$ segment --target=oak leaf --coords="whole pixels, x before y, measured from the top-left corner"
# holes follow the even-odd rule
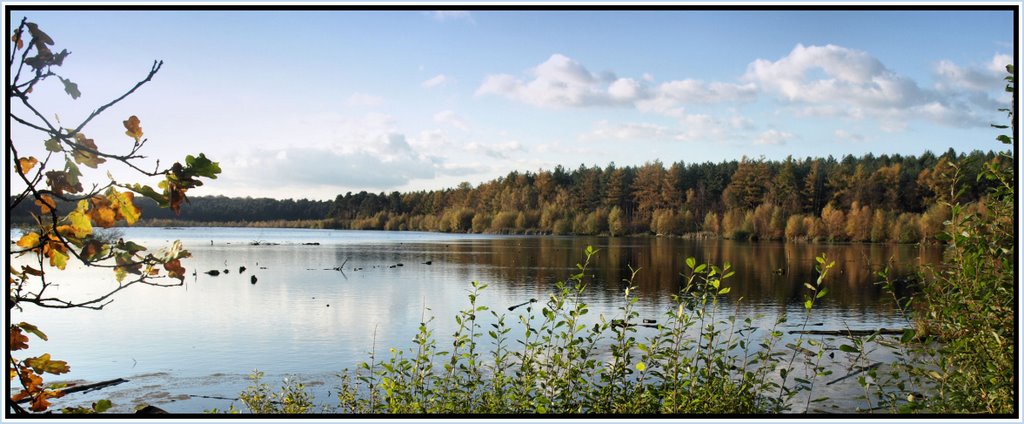
[[[24,46],[24,42],[22,38],[22,31],[19,27],[19,29],[15,30],[11,38],[12,41],[16,43],[16,50],[21,50]]]
[[[25,322],[20,323],[15,326],[31,333],[36,336],[45,341],[48,341],[48,337],[40,330],[35,325]]]
[[[73,155],[76,162],[95,169],[100,164],[104,163],[105,159],[99,157],[96,153],[98,150],[94,140],[87,138],[84,134],[80,133],[75,133],[75,139],[78,145],[73,148]]]
[[[27,358],[24,362],[38,374],[44,373],[57,374],[62,374],[70,371],[70,367],[68,366],[66,361],[51,360],[50,354],[46,353],[36,358]]]
[[[65,88],[65,92],[70,95],[73,99],[77,99],[82,95],[76,83],[58,76]],[[54,62],[59,65],[63,61],[63,57],[67,55],[66,54],[63,56],[59,55],[55,57]]]
[[[98,240],[94,239],[90,239],[82,248],[80,255],[87,260],[93,260],[101,258],[104,254],[108,252],[107,246]]]
[[[123,124],[127,130],[125,134],[135,139],[137,144],[143,136],[143,132],[140,125],[140,120],[137,116],[133,115],[127,120],[123,121]]]
[[[111,207],[117,212],[117,219],[124,219],[128,225],[132,225],[140,218],[141,214],[140,210],[134,205],[134,193],[130,192],[119,192],[112,187],[108,191],[107,198]]]
[[[16,328],[11,328],[10,332],[9,341],[9,346],[10,350],[18,350],[27,349],[29,340],[27,336],[22,333],[20,329]]]
[[[89,199],[93,206],[89,210],[88,214],[96,225],[105,228],[110,228],[116,223],[116,213],[111,207],[110,201],[106,197],[100,196],[94,196]]]
[[[69,213],[67,216],[68,221],[70,222],[71,230],[75,237],[81,239],[93,233],[92,224],[87,211],[89,206],[86,200],[79,201],[77,209]]]
[[[164,268],[167,272],[169,277],[178,279],[183,282],[185,276],[186,270],[185,268],[181,266],[180,260],[176,259],[163,264]]]
[[[84,190],[80,182],[77,182],[77,177],[75,177],[73,182],[68,172],[64,171],[50,171],[46,173],[47,183],[50,189],[58,195],[63,195],[65,192],[70,193],[78,193]]]
[[[60,145],[60,141],[58,138],[54,137],[47,140],[44,144],[47,151],[54,152],[61,152],[62,150]]]
[[[48,195],[44,194],[38,197],[34,202],[37,206],[39,206],[42,214],[49,214],[51,210],[56,209],[56,203],[52,197]]]
[[[39,161],[33,156],[25,158],[20,158],[18,161],[20,170],[22,174],[28,174],[31,170]]]
[[[56,267],[61,270],[65,270],[68,259],[68,256],[60,250],[51,248],[47,250],[47,255],[50,259],[50,265]]]
[[[40,239],[40,235],[34,232],[30,232],[25,234],[20,238],[16,244],[20,247],[28,249],[38,247]]]

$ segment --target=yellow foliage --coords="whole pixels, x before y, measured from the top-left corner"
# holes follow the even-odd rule
[[[48,214],[52,210],[56,208],[56,204],[52,197],[48,195],[42,194],[39,199],[35,200],[35,205],[39,206],[42,214]]]
[[[31,232],[22,236],[16,244],[21,247],[26,249],[31,248],[37,247],[39,243],[40,237],[38,233]]]
[[[75,237],[80,239],[92,234],[92,224],[89,216],[87,213],[89,201],[84,200],[79,201],[77,209],[71,212],[67,216],[67,218],[70,223],[70,228]]]
[[[18,159],[19,168],[22,174],[28,174],[33,167],[38,163],[38,160],[34,157],[31,156],[27,158],[22,158]]]

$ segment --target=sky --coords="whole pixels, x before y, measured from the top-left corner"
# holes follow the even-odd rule
[[[295,10],[166,11],[160,10],[12,11],[12,26],[26,16],[71,53],[58,73],[79,85],[83,96],[73,101],[57,79],[33,90],[32,103],[70,128],[142,79],[156,59],[165,63],[152,81],[93,121],[82,131],[102,149],[121,154],[132,147],[121,121],[138,115],[146,138],[147,169],[202,153],[221,164],[222,176],[189,194],[329,200],[343,193],[431,190],[453,187],[464,181],[474,185],[518,171],[588,166],[716,162],[749,158],[779,159],[872,154],[903,154],[1000,149],[992,123],[1006,123],[1005,64],[1014,63],[1013,11],[879,9],[871,11],[729,10],[490,11],[348,10],[307,12]],[[10,127],[22,156],[44,155],[40,133]],[[110,171],[119,182],[152,182],[115,166]],[[107,182],[106,172],[90,175],[93,181]],[[10,112],[25,114],[16,103]]]

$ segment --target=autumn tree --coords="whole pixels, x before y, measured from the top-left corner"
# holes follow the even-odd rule
[[[65,125],[50,111],[39,110],[31,101],[33,89],[57,81],[74,101],[81,96],[80,88],[59,70],[70,54],[67,50],[55,51],[54,40],[34,23],[23,19],[12,34],[8,60],[8,119],[33,136],[15,136],[8,128],[6,144],[12,167],[9,178],[24,187],[8,201],[7,213],[27,202],[34,204],[33,224],[10,249],[10,258],[15,258],[9,269],[8,313],[28,307],[60,309],[75,308],[101,309],[111,302],[113,294],[135,285],[165,287],[182,285],[186,271],[180,261],[190,256],[178,240],[164,250],[152,251],[131,241],[105,237],[96,229],[135,224],[142,216],[135,203],[135,195],[141,195],[177,212],[187,200],[186,192],[203,184],[199,178],[215,178],[220,172],[219,166],[202,155],[190,156],[163,169],[142,163],[141,151],[147,143],[139,117],[132,115],[121,121],[127,140],[94,140],[87,135],[87,126],[93,122],[106,126],[110,121],[96,120],[109,108],[119,103],[151,80],[162,67],[162,61],[155,61],[146,76],[118,97],[100,106],[75,125]],[[35,325],[11,319],[7,326],[9,379],[21,388],[9,392],[9,410],[16,414],[28,413],[20,404],[28,402],[30,411],[41,412],[50,408],[49,399],[62,397],[62,391],[43,384],[43,374],[61,374],[70,371],[69,365],[47,354],[19,359],[17,352],[28,348],[29,334],[46,341],[46,334]],[[57,284],[74,284],[74,277],[59,273],[75,260],[86,266],[110,269],[119,285],[104,293],[85,299],[64,298],[54,291]],[[112,163],[119,163],[144,177],[161,178],[157,187],[117,180],[109,173],[105,182],[93,182],[81,167],[100,171]],[[69,211],[58,210],[58,202],[72,205]]]
[[[753,209],[762,203],[770,187],[772,177],[768,166],[763,160],[753,161],[744,158],[732,176],[731,180],[722,195],[725,205],[730,208],[747,209]]]
[[[646,163],[638,169],[637,173],[632,185],[633,193],[633,197],[636,202],[638,214],[637,219],[647,223],[654,210],[662,206],[664,199],[662,195],[663,182],[665,178],[666,173],[662,163],[658,159],[652,163]]]

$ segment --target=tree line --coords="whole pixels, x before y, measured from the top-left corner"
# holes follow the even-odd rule
[[[920,155],[873,155],[775,160],[745,158],[720,162],[686,163],[682,160],[665,166],[659,159],[639,166],[581,166],[571,170],[558,166],[551,170],[515,172],[475,186],[468,183],[440,190],[383,193],[349,192],[327,201],[212,196],[189,198],[190,206],[177,215],[141,198],[138,203],[144,217],[152,223],[173,222],[204,224],[250,225],[270,221],[303,221],[305,225],[323,228],[491,233],[528,233],[594,235],[648,234],[718,236],[726,238],[774,240],[793,239],[914,243],[933,240],[950,214],[948,205],[952,200],[967,203],[980,199],[992,183],[977,177],[985,165],[1001,160],[995,152],[958,153],[952,149],[938,155],[928,151]],[[28,211],[15,211],[15,220],[28,220]],[[962,188],[958,193],[949,192],[955,180]]]

